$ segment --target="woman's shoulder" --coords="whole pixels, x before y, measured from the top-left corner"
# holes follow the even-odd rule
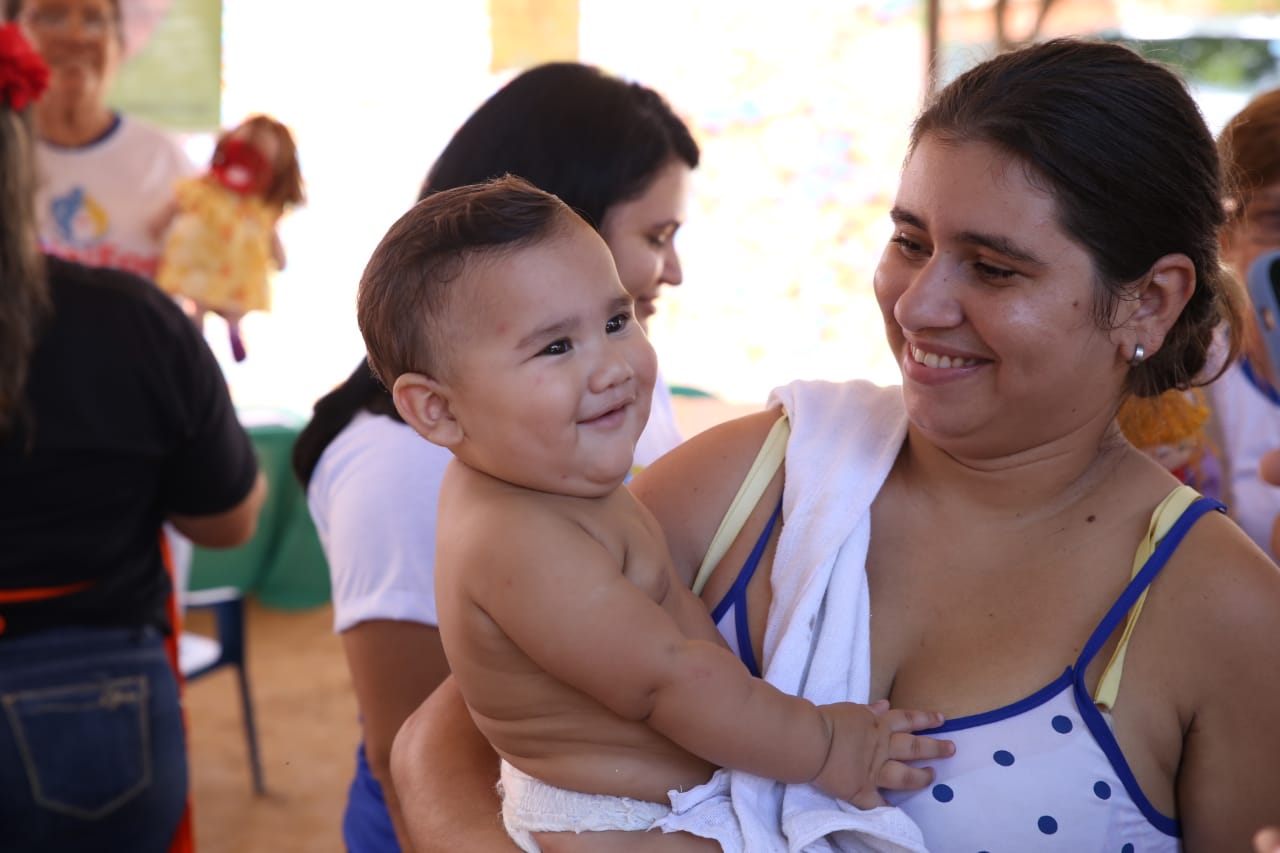
[[[405,423],[388,416],[360,410],[325,449],[312,476],[312,489],[325,489],[324,483],[339,483],[359,479],[383,482],[383,487],[390,489],[394,483],[417,483],[416,488],[437,488],[445,466],[452,457],[449,451],[424,439]]]
[[[120,142],[132,146],[144,146],[158,150],[165,150],[185,153],[177,135],[150,122],[131,115],[121,115],[116,130],[116,136]]]
[[[46,262],[57,315],[66,320],[82,315],[93,321],[92,326],[101,327],[104,334],[121,336],[120,324],[145,323],[165,327],[176,335],[187,331],[190,322],[178,305],[151,282],[131,272],[105,267],[90,267],[47,254]]]
[[[631,491],[652,507],[649,496],[672,490],[691,490],[705,494],[727,479],[731,481],[727,486],[731,496],[742,478],[733,474],[744,475],[774,424],[783,416],[780,408],[771,408],[729,420],[711,427],[693,436],[645,468],[631,483]]]
[[[117,148],[131,158],[149,157],[157,167],[161,167],[177,176],[194,174],[196,170],[179,137],[170,131],[133,116],[122,115],[115,131],[112,148]]]
[[[697,434],[640,472],[628,486],[657,519],[665,532],[676,566],[697,565],[706,551],[706,547],[747,474],[773,426],[781,416],[781,409],[772,408],[724,422]]]
[[[1280,569],[1233,520],[1219,512],[1210,512],[1197,522],[1171,556],[1151,594],[1161,600],[1169,639],[1180,647],[1174,657],[1188,663],[1200,658],[1206,671],[1219,668],[1223,654],[1229,647],[1243,652],[1247,649],[1280,649]]]

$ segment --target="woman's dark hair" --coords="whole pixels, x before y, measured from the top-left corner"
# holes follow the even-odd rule
[[[642,195],[662,168],[674,160],[696,169],[701,153],[687,126],[657,92],[640,84],[616,78],[592,66],[561,61],[537,66],[518,75],[483,103],[455,133],[430,170],[419,194],[420,199],[435,192],[481,182],[507,174],[518,176],[559,197],[598,230],[607,211],[616,204]]]
[[[14,111],[6,103],[0,102],[0,219],[3,223],[0,233],[0,436],[8,434],[20,417],[31,360],[42,325],[51,312],[51,297],[43,258],[39,250],[36,231],[34,146],[26,114]]]
[[[1263,187],[1280,181],[1280,89],[1274,89],[1254,97],[1242,110],[1229,120],[1219,136],[1218,145],[1226,176],[1226,194],[1230,216],[1234,218],[1242,216],[1249,196]]]
[[[374,376],[367,360],[362,359],[356,368],[346,380],[315,403],[311,419],[299,435],[293,447],[291,460],[294,472],[305,490],[324,450],[350,422],[357,412],[363,411],[387,416],[403,422],[388,391]]]
[[[1060,226],[1091,254],[1100,290],[1095,307],[1100,326],[1109,323],[1118,301],[1128,297],[1128,287],[1149,272],[1155,261],[1168,253],[1182,253],[1194,263],[1197,287],[1156,354],[1129,371],[1126,392],[1146,397],[1199,383],[1216,327],[1225,321],[1231,329],[1231,357],[1238,351],[1242,296],[1239,286],[1219,264],[1218,231],[1224,220],[1222,178],[1215,142],[1184,82],[1175,73],[1121,45],[1061,38],[995,57],[962,74],[935,97],[914,123],[909,152],[925,137],[947,143],[982,142],[996,146],[1025,164],[1029,178],[1054,194]]]
[[[642,195],[663,168],[675,160],[696,169],[701,152],[689,129],[657,91],[579,63],[563,62],[540,65],[519,74],[481,105],[455,133],[430,170],[419,192],[419,200],[436,192],[482,182],[511,173],[556,196],[598,230],[609,208]],[[363,361],[344,384],[317,402],[312,418],[297,440],[293,453],[293,469],[305,488],[324,449],[362,408],[398,418],[387,392]]]

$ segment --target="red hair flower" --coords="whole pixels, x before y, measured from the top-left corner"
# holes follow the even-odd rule
[[[47,87],[49,76],[49,69],[43,58],[34,50],[17,24],[9,23],[0,26],[0,103],[16,111],[21,111],[41,96]]]

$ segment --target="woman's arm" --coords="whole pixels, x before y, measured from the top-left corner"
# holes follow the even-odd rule
[[[470,718],[453,678],[449,677],[406,721],[395,738],[391,758],[391,772],[402,809],[410,846],[403,849],[417,853],[513,853],[518,850],[509,838],[501,821],[501,803],[497,796],[498,758]],[[681,833],[654,833],[606,833],[607,848],[600,834],[553,833],[540,838],[545,853],[603,853],[604,849],[629,853],[709,853],[719,848],[714,842]]]
[[[397,732],[408,717],[450,673],[437,627],[408,621],[372,620],[357,624],[341,635],[360,710],[366,756],[372,774],[381,786],[391,821],[401,848],[411,850],[403,816],[392,780],[390,768],[392,744]]]
[[[449,673],[438,630],[433,590],[437,500],[441,476],[452,456],[390,417],[357,414],[324,450],[311,473],[307,495],[330,570],[336,629],[341,637],[360,709],[365,748],[370,771],[382,788],[390,820],[403,847],[408,837],[390,773],[391,744],[399,727]]]
[[[1178,807],[1186,851],[1247,850],[1258,827],[1280,822],[1280,773],[1276,759],[1280,752],[1280,663],[1280,573],[1252,546],[1237,539],[1239,532],[1225,519],[1209,519],[1220,523],[1221,533],[1197,552],[1200,584],[1178,586],[1182,615],[1177,621],[1178,638],[1165,646],[1195,699],[1184,717],[1184,748],[1176,771]]]
[[[501,806],[496,792],[498,757],[473,722],[453,678],[449,676],[405,722],[393,740],[390,769],[408,837],[415,853],[453,853],[464,850],[479,853],[512,853],[517,850],[504,829],[500,816]]]
[[[267,492],[266,476],[259,472],[249,493],[238,504],[223,512],[206,515],[187,515],[169,514],[168,519],[178,531],[197,545],[210,548],[226,548],[238,546],[248,541],[256,532],[259,513]]]

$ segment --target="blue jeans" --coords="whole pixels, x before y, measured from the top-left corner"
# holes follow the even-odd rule
[[[188,786],[185,734],[177,685],[159,633],[151,629],[65,628],[0,640],[0,849],[17,853],[48,851],[166,853],[186,805]]]

